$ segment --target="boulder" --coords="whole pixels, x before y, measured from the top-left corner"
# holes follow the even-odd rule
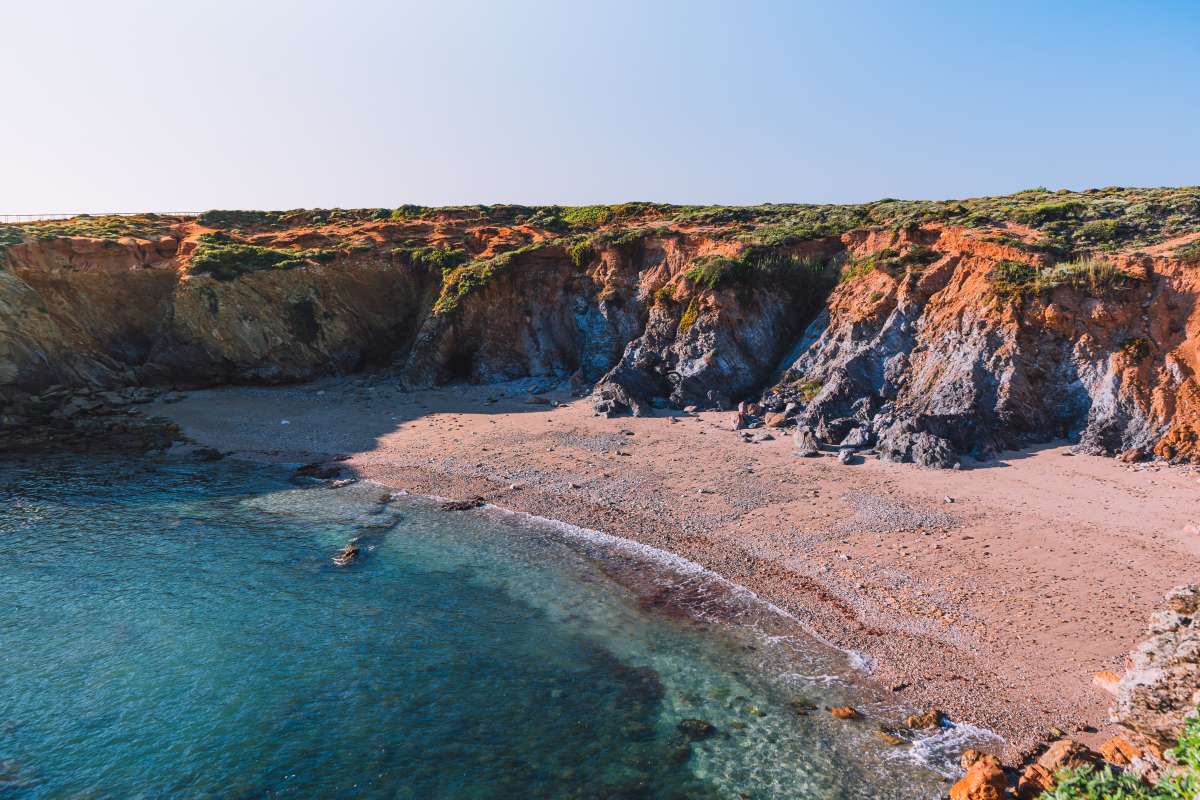
[[[905,721],[906,728],[914,729],[924,729],[941,728],[946,721],[946,716],[940,709],[932,708],[920,714],[916,714],[908,716]]]
[[[839,447],[846,448],[858,449],[870,447],[872,443],[873,437],[869,429],[865,427],[858,427],[851,430],[840,442]]]
[[[1117,685],[1117,699],[1112,713],[1113,719],[1163,749],[1172,746],[1182,733],[1186,716],[1192,712],[1200,700],[1200,585],[1189,585],[1172,590],[1164,600],[1165,609],[1151,617],[1150,637],[1131,654],[1131,666]]]
[[[832,445],[841,442],[851,430],[859,426],[859,421],[851,417],[843,417],[828,419],[821,417],[816,427],[816,435],[820,440]]]
[[[788,423],[788,418],[785,412],[768,412],[764,417],[765,426],[769,428],[780,428],[785,427]]]
[[[986,761],[992,764],[997,768],[1003,767],[998,757],[983,752],[973,748],[968,748],[960,755],[960,765],[964,770],[968,770],[980,761]]]
[[[819,454],[820,446],[812,428],[807,426],[799,426],[794,435],[794,443],[796,448],[802,455],[811,457]]]
[[[950,800],[1004,800],[1007,783],[1005,774],[995,759],[985,757],[974,762],[963,777],[950,788]]]
[[[1135,760],[1143,757],[1144,751],[1130,742],[1124,736],[1114,736],[1099,746],[1099,752],[1105,761],[1118,766],[1125,767],[1130,766]]]
[[[1139,447],[1131,447],[1121,452],[1117,459],[1123,463],[1138,463],[1148,459],[1149,455],[1146,451]]]
[[[1060,739],[1052,744],[1036,761],[1025,769],[1018,782],[1017,795],[1020,800],[1035,800],[1044,792],[1052,790],[1056,784],[1055,775],[1065,769],[1074,769],[1087,765],[1097,766],[1101,760],[1100,755],[1081,744],[1069,739]]]

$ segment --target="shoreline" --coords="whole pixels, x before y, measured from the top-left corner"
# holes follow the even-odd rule
[[[550,392],[533,397],[536,380],[489,386],[456,386],[405,394],[387,385],[385,376],[360,376],[286,388],[233,388],[193,392],[181,402],[146,409],[175,421],[194,442],[240,457],[290,463],[347,458],[339,464],[360,478],[419,495],[483,499],[504,509],[635,542],[690,561],[782,610],[835,648],[864,654],[873,680],[912,708],[939,707],[954,720],[993,731],[1005,741],[1004,759],[1018,762],[1059,728],[1092,745],[1106,736],[1108,697],[1090,685],[1094,672],[1116,668],[1142,636],[1145,620],[1161,593],[1200,569],[1200,547],[1186,529],[1196,479],[1190,470],[1126,467],[1108,459],[1060,456],[1061,447],[1013,455],[996,465],[950,473],[879,462],[844,467],[831,458],[796,459],[786,430],[762,444],[747,444],[727,426],[729,413],[608,419],[594,416],[588,403]],[[1104,508],[1104,495],[1124,491],[1142,497],[1129,511]],[[1056,530],[1037,530],[1048,505]]]

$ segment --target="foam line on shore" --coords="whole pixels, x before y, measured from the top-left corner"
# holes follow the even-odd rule
[[[479,508],[505,518],[528,522],[551,528],[569,537],[633,554],[667,567],[687,576],[698,577],[717,583],[738,598],[754,604],[796,625],[817,642],[845,655],[853,669],[866,674],[870,674],[871,662],[869,656],[852,649],[842,647],[822,636],[793,614],[756,594],[751,590],[726,578],[718,573],[680,555],[631,539],[575,525],[564,521],[514,510],[488,502]],[[368,479],[363,480],[392,490],[396,495],[443,503],[447,498],[392,489],[384,484]]]

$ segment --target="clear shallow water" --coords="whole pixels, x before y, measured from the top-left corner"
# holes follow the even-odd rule
[[[100,797],[629,798],[923,798],[945,793],[944,772],[972,730],[947,731],[907,748],[890,748],[877,737],[875,722],[838,722],[822,711],[799,715],[788,704],[801,696],[820,706],[849,702],[882,719],[902,713],[856,686],[848,657],[807,637],[783,616],[683,562],[668,562],[577,530],[489,511],[455,513],[363,483],[339,489],[296,487],[276,470],[247,464],[74,460],[0,467],[0,798]],[[365,552],[357,564],[339,569],[329,558],[354,535]],[[712,722],[716,735],[691,742],[676,727],[688,717]]]

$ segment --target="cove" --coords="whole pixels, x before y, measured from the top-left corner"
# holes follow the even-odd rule
[[[77,457],[0,465],[0,798],[192,798],[933,798],[943,795],[956,751],[977,731],[948,729],[896,748],[878,736],[878,720],[895,719],[903,712],[864,684],[850,656],[816,641],[785,615],[691,565],[577,529],[490,510],[456,512],[364,482],[338,488],[294,485],[285,469],[249,463]],[[846,703],[868,711],[868,721],[836,721],[824,709]],[[356,536],[361,556],[344,568],[330,557]]]

